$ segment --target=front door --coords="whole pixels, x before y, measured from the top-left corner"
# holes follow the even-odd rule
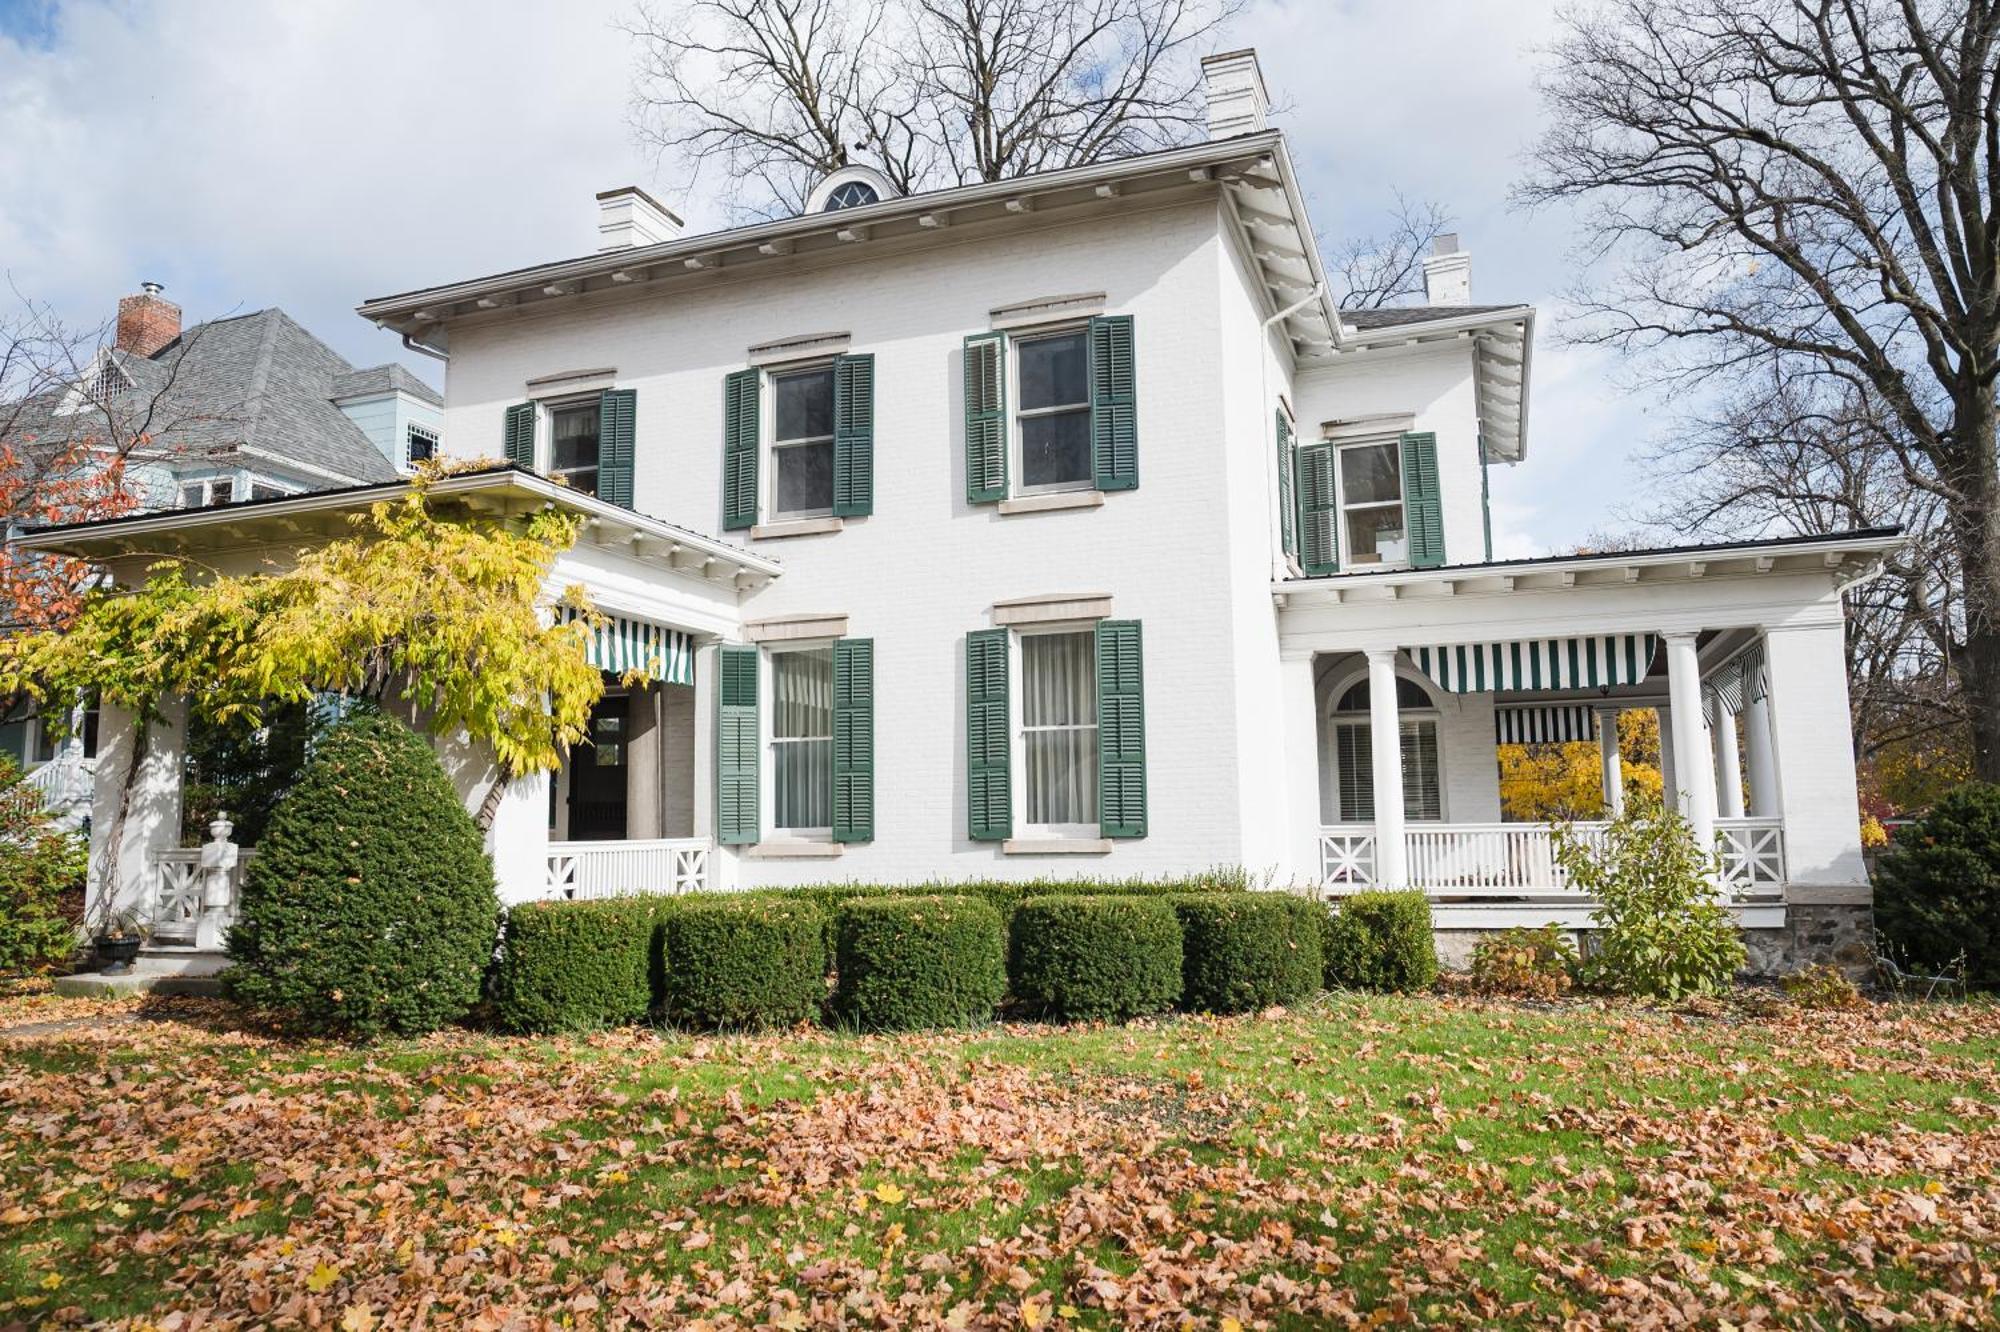
[[[629,697],[621,694],[604,696],[593,710],[590,723],[590,743],[573,751],[569,785],[569,839],[574,840],[623,840],[627,831],[627,757]]]

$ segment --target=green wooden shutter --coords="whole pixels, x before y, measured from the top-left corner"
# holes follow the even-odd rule
[[[725,530],[747,529],[756,523],[758,508],[758,467],[761,426],[760,399],[761,375],[755,368],[731,373],[725,379],[723,458],[723,526]]]
[[[1006,339],[1004,333],[968,335],[964,343],[965,433],[968,502],[973,503],[997,502],[1006,498],[1008,486],[1008,459],[1005,387]]]
[[[1133,321],[1131,316],[1101,316],[1090,319],[1088,336],[1093,470],[1096,490],[1131,490],[1139,485],[1136,430],[1136,378]]]
[[[872,514],[874,430],[874,359],[872,353],[838,356],[834,366],[834,484],[833,514],[842,517]]]
[[[837,842],[865,842],[874,839],[874,693],[872,640],[843,638],[834,642],[833,669],[833,791],[832,837]]]
[[[1281,538],[1281,547],[1284,554],[1294,556],[1298,553],[1295,487],[1295,434],[1290,421],[1283,410],[1275,411]]]
[[[598,497],[622,507],[632,508],[636,417],[636,390],[604,390],[600,397]]]
[[[1012,835],[1012,810],[1010,773],[1009,630],[999,629],[971,632],[966,639],[967,756],[968,770],[968,833],[973,840],[1002,840]]]
[[[1106,838],[1141,838],[1147,834],[1147,777],[1146,773],[1142,641],[1139,621],[1100,621],[1096,629],[1099,753],[1099,800],[1100,834]]]
[[[759,783],[758,648],[743,646],[723,646],[719,649],[718,693],[719,713],[716,737],[716,835],[719,843],[739,845],[756,843],[760,834]]]
[[[1428,568],[1444,565],[1445,558],[1435,433],[1421,432],[1401,435],[1401,450],[1406,528],[1410,561],[1413,567]]]
[[[506,410],[503,440],[504,455],[509,463],[526,470],[533,471],[535,463],[535,440],[536,406],[532,401],[509,406]]]
[[[1297,497],[1301,567],[1309,576],[1339,571],[1338,540],[1338,510],[1335,477],[1337,450],[1332,443],[1321,442],[1298,447],[1295,452],[1297,464]]]

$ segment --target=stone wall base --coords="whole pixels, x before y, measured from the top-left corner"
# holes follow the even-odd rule
[[[1872,980],[1874,973],[1872,906],[1866,903],[1794,904],[1787,906],[1785,926],[1774,929],[1751,929],[1741,932],[1749,955],[1743,974],[1755,978],[1773,978],[1817,964],[1833,965],[1857,981]],[[1434,933],[1440,966],[1450,970],[1469,970],[1472,953],[1479,941],[1500,931],[1476,929],[1440,929]],[[1589,929],[1569,932],[1583,954],[1590,952]]]

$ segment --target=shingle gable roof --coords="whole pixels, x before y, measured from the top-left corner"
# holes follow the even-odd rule
[[[337,400],[397,392],[405,393],[431,405],[443,406],[442,395],[399,363],[389,363],[348,372],[335,378],[331,396]]]

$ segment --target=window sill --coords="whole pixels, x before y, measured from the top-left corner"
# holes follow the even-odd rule
[[[1114,849],[1111,839],[1044,837],[1040,838],[1016,838],[1003,840],[1001,848],[1004,855],[1106,855]]]
[[[829,859],[843,856],[845,844],[831,841],[794,841],[776,840],[753,844],[744,849],[748,858],[762,860],[803,859]]]
[[[1000,501],[998,511],[1002,516],[1030,513],[1102,507],[1105,498],[1103,492],[1092,489],[1021,496]]]
[[[753,526],[750,530],[750,537],[757,540],[774,539],[838,532],[844,529],[844,519],[839,516],[791,520]]]

